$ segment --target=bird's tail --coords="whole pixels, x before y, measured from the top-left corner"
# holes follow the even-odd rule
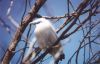
[[[55,46],[53,46],[50,52],[51,55],[53,56],[55,60],[55,64],[58,64],[58,62],[63,60],[65,57],[64,52],[63,54],[63,49],[61,45],[62,44],[58,44]]]

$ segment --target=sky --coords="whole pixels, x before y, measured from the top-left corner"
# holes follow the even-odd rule
[[[0,47],[2,46],[6,50],[9,45],[9,44],[14,36],[17,27],[8,19],[7,12],[8,7],[9,9],[10,0],[0,0],[0,18],[4,20],[2,21],[0,21]],[[67,10],[67,3],[66,1],[68,0],[47,0],[47,1],[44,5],[39,11],[38,13],[43,16],[61,16],[65,15],[68,11]],[[65,59],[60,63],[62,64],[66,64],[67,62],[67,61],[75,51],[78,47],[80,40],[78,39],[82,38],[82,31],[79,31],[68,38],[63,40],[61,40],[61,42],[63,45],[65,55]],[[14,0],[14,1],[10,15],[15,19],[13,20],[19,24],[22,18],[25,8],[25,0]],[[63,23],[65,19],[63,19],[59,20],[60,21],[54,23],[53,25],[55,28],[59,28],[59,26]],[[80,2],[84,1],[82,0],[71,0],[73,4],[75,9],[76,9]],[[14,58],[11,63],[16,62],[16,61],[18,58],[20,53],[17,53],[14,57]],[[79,64],[81,64],[83,62],[82,59],[83,55],[82,54],[84,53],[80,53],[80,57],[79,60],[80,58]],[[20,42],[18,45],[17,49],[20,49],[23,45],[22,43],[24,42]],[[4,54],[1,48],[0,51],[0,56],[1,58],[3,54]],[[30,8],[28,3],[27,9],[26,12],[25,16],[26,15]],[[35,0],[32,0],[31,3],[31,7],[34,4]],[[25,34],[26,34],[28,29],[27,27],[24,33]],[[43,63],[51,62],[50,59],[45,62]],[[70,11],[73,12],[72,8],[70,8]],[[83,17],[80,19],[82,20],[85,18]],[[74,61],[71,63],[73,64],[76,62]],[[60,33],[61,35],[61,31],[59,34],[58,32],[58,37]],[[54,22],[55,20],[50,21],[52,20],[49,21]],[[3,23],[5,24],[2,24]]]

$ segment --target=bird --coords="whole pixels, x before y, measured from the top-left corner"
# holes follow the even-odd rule
[[[51,57],[52,55],[55,61],[54,64],[58,64],[59,61],[65,58],[65,56],[63,52],[63,48],[60,41],[59,43],[58,41],[58,44],[54,46],[51,46],[57,41],[58,37],[56,31],[56,29],[55,29],[50,21],[44,18],[39,18],[29,23],[35,25],[34,33],[38,43],[39,48],[42,50],[46,50],[46,49],[51,47],[51,49],[49,53],[50,55],[51,53]]]

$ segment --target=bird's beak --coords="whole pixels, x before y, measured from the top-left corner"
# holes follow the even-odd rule
[[[30,25],[35,25],[40,23],[40,21],[38,22],[33,22],[35,21],[31,22],[30,21]]]

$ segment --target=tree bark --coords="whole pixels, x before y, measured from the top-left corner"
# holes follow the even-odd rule
[[[13,51],[15,51],[17,45],[21,38],[21,37],[27,26],[35,17],[37,13],[42,6],[46,1],[47,0],[36,0],[35,4],[34,5],[30,11],[29,12],[27,16],[26,15],[22,21],[22,25],[21,23],[20,27],[18,27],[15,35],[11,42],[10,46],[9,46],[5,55],[3,59],[2,64],[9,64],[10,61],[14,55]]]

